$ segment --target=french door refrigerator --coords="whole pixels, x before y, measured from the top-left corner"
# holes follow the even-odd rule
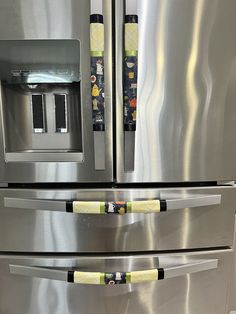
[[[91,0],[0,0],[0,182],[0,314],[66,314],[83,313],[170,314],[227,314],[233,258],[232,250],[236,196],[236,188],[229,183],[236,179],[236,109],[235,105],[236,63],[236,4],[235,0]]]

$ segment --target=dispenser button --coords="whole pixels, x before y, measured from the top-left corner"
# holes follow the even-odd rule
[[[44,105],[45,107],[44,95],[40,94],[42,95],[32,95],[31,97],[32,107],[33,125],[33,132],[36,133],[44,133],[46,132],[45,119],[45,110]]]
[[[54,95],[55,99],[55,116],[56,132],[59,133],[67,133],[68,131],[67,111],[67,95],[65,94],[56,94]]]

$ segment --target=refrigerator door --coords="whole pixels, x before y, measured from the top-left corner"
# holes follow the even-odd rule
[[[1,256],[0,261],[0,313],[16,314],[39,314],[44,313],[69,314],[108,314],[112,313],[143,314],[157,313],[161,314],[172,313],[181,314],[185,313],[198,314],[225,314],[226,310],[230,277],[232,269],[232,250],[212,251],[188,253],[150,255],[120,256],[96,256],[92,257],[68,256],[63,257],[43,256],[39,257],[27,256],[22,257],[8,256]],[[74,278],[75,283],[70,283]],[[14,302],[11,301],[14,295]]]
[[[223,1],[219,0],[212,1],[184,0],[175,1],[169,0],[126,0],[126,12],[122,1],[116,0],[116,72],[117,156],[117,182],[176,182],[233,180],[236,176],[236,138],[236,110],[235,106],[236,88],[236,43],[235,39],[236,25],[236,0]]]
[[[236,189],[232,187],[206,187],[204,188],[141,189],[83,190],[63,190],[57,189],[51,190],[1,189],[0,194],[0,251],[31,252],[56,252],[60,253],[71,252],[115,252],[193,249],[231,246],[233,241]]]
[[[112,40],[112,7],[110,0],[59,0],[46,1],[22,0],[0,0],[0,145],[0,182],[34,183],[45,182],[51,183],[60,182],[113,182],[112,129],[112,56],[111,46]]]

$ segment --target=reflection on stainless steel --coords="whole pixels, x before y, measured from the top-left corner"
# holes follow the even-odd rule
[[[191,286],[191,282],[190,278],[191,279],[190,275],[187,275],[186,278],[186,296],[185,301],[186,299],[185,304],[185,313],[189,314],[191,309],[191,303],[190,305],[191,299],[191,294],[190,296],[191,289],[190,291]]]
[[[231,312],[229,311],[236,311],[236,297],[235,299],[236,291],[236,229],[235,227],[234,236],[234,243],[233,247],[234,251],[234,262],[233,277],[231,273],[231,283],[230,287],[231,287],[230,295],[230,299],[228,312],[231,313]],[[235,224],[236,222],[236,215],[235,217]],[[234,314],[234,312],[232,312],[232,314]]]
[[[52,1],[42,0],[39,2],[36,0],[26,0],[19,2],[19,18],[22,25],[23,33],[26,38],[33,37],[37,34],[41,34],[41,38],[47,38],[49,34],[53,38],[58,38],[58,33],[62,37],[66,38],[71,35],[73,31],[71,23],[67,23],[67,27],[63,26],[62,20],[71,21],[73,17],[73,1],[70,0],[66,2],[63,0]],[[36,16],[41,18],[29,20],[29,16]],[[57,25],[57,28],[53,27],[53,25]]]
[[[161,314],[171,313],[182,314],[220,314],[224,313],[227,297],[227,290],[232,264],[232,250],[212,251],[205,253],[166,254],[133,256],[81,257],[60,257],[44,256],[35,258],[30,256],[20,257],[2,256],[0,260],[0,275],[1,279],[0,310],[6,310],[10,313],[14,313],[25,314],[58,313],[56,314],[95,313],[102,314],[115,313],[140,314],[157,312]],[[164,280],[152,283],[146,283],[134,285],[104,286],[75,285],[57,281],[13,275],[9,272],[9,264],[13,264],[32,267],[39,266],[54,269],[56,268],[63,271],[68,269],[86,271],[112,272],[118,269],[125,271],[134,271],[155,268],[175,268],[181,264],[189,264],[204,260],[214,260],[219,259],[218,268],[197,273]],[[191,284],[191,294],[187,292]],[[14,302],[11,301],[14,294]]]
[[[153,127],[155,130],[155,136],[160,142],[160,128],[156,128],[155,125],[160,119],[161,114],[164,105],[166,89],[166,51],[165,38],[167,31],[167,20],[168,22],[167,12],[169,5],[168,1],[163,1],[159,4],[158,2],[152,3],[154,6],[151,11],[147,6],[145,2],[139,2],[140,6],[139,10],[139,20],[141,15],[144,21],[139,22],[140,37],[141,37],[139,49],[139,57],[141,65],[142,65],[139,71],[138,92],[138,100],[137,125],[140,126],[143,124],[142,117],[145,117],[147,124],[137,129],[136,146],[138,152],[142,152],[135,155],[135,170],[140,164],[144,167],[142,171],[153,181],[153,177],[159,172],[162,177],[161,154],[161,150],[159,145],[150,145],[146,139],[153,137]],[[147,57],[144,47],[147,34],[147,29],[150,19],[152,22],[152,27],[156,27],[154,25],[158,19],[159,23],[159,27],[156,36],[154,36],[154,40],[152,50],[150,50],[151,56],[150,56],[154,63],[152,68],[147,68],[146,62],[142,62],[143,59]],[[145,77],[150,77],[150,83],[147,89],[143,92],[145,85],[145,81],[141,73],[145,73]],[[155,156],[155,163],[152,164],[146,161],[147,156]],[[152,114],[147,122],[148,117],[146,110],[148,102],[149,104],[149,110]],[[139,181],[138,176],[135,180]],[[140,13],[143,12],[143,17]],[[154,16],[157,12],[157,17]],[[158,82],[156,79],[158,76]]]
[[[117,170],[117,178],[119,182],[172,182],[195,181],[216,181],[220,178],[225,180],[236,177],[235,161],[236,157],[235,135],[236,129],[234,100],[236,95],[234,90],[236,73],[235,59],[236,55],[236,43],[234,39],[236,2],[232,0],[223,3],[222,1],[186,0],[173,1],[151,0],[144,1],[138,0],[139,14],[139,70],[137,116],[137,126],[135,148],[135,171],[125,171],[124,164],[124,138],[122,122],[122,85],[120,81],[122,77],[122,16],[123,8],[121,2],[116,0],[116,43],[117,51],[116,58],[117,72],[116,76],[117,128],[117,153],[118,157]]]
[[[232,245],[232,238],[234,223],[234,202],[236,190],[234,187],[207,187],[203,188],[141,189],[73,190],[66,189],[32,190],[1,189],[0,194],[0,251],[55,252],[113,252],[185,249],[227,246]],[[65,209],[65,201],[73,200],[90,201],[127,201],[151,199],[161,199],[167,199],[169,203],[173,200],[173,204],[180,201],[178,209],[160,213],[143,214],[111,215],[77,214],[49,211],[54,209],[59,211]],[[198,201],[193,208],[189,207],[192,200]],[[221,195],[221,200],[219,203],[219,195]],[[215,205],[211,205],[213,200]]]
[[[213,96],[214,78],[213,70],[210,66],[208,56],[210,52],[210,37],[213,30],[214,24],[217,14],[217,1],[211,1],[211,15],[206,17],[207,19],[207,24],[202,31],[204,34],[203,43],[205,50],[204,56],[201,61],[202,63],[202,79],[204,87],[206,94],[205,103],[203,112],[202,117],[200,120],[202,133],[201,140],[201,146],[200,150],[201,154],[199,158],[201,161],[199,162],[201,166],[199,170],[203,174],[206,170],[206,166],[204,162],[204,153],[207,149],[207,138],[205,135],[208,131],[208,117],[210,113],[211,105],[211,100]]]
[[[198,93],[196,78],[198,67],[200,48],[200,39],[201,29],[204,25],[203,23],[204,1],[200,0],[196,2],[196,5],[193,18],[192,39],[189,57],[188,56],[186,75],[186,84],[187,112],[187,118],[186,135],[184,141],[184,148],[183,146],[184,154],[183,158],[184,166],[184,181],[191,181],[191,166],[188,161],[192,159],[194,140],[194,136],[196,127],[197,119],[197,114],[200,101]]]

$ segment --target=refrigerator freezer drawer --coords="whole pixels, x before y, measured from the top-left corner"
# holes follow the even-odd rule
[[[47,314],[51,313],[62,314],[108,314],[112,313],[117,314],[123,313],[132,314],[149,314],[153,313],[164,314],[181,314],[185,313],[194,314],[225,314],[228,300],[228,292],[233,259],[231,250],[201,252],[178,254],[141,255],[129,256],[107,256],[81,257],[77,256],[59,257],[44,256],[40,257],[27,256],[23,257],[0,257],[0,312],[11,314]],[[69,274],[77,272],[77,278],[84,279],[76,283],[68,283],[70,278]],[[107,285],[102,281],[95,284],[94,277],[105,273]],[[152,276],[158,268],[162,273],[159,279]],[[136,280],[131,283],[124,283],[128,276]],[[14,295],[14,302],[11,301]]]
[[[136,189],[67,190],[57,189],[51,190],[1,189],[0,194],[0,251],[35,252],[118,252],[170,250],[206,248],[231,246],[233,242],[234,214],[235,207],[236,191],[235,187],[206,187],[202,188]]]

